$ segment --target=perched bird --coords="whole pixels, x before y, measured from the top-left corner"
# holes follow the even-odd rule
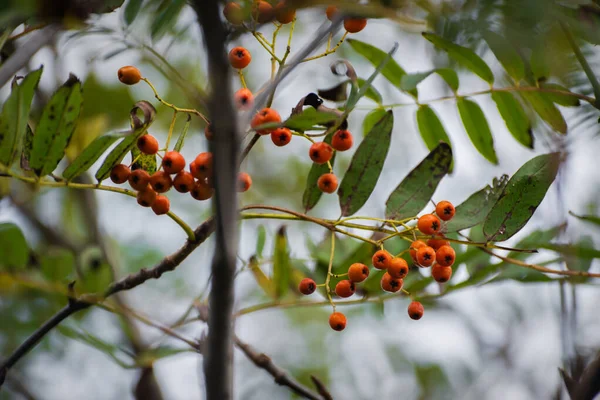
[[[327,107],[323,105],[323,99],[314,93],[310,93],[304,97],[302,104],[304,106],[311,106],[318,111],[321,112],[333,114],[339,118],[343,116],[343,112],[337,109]],[[339,129],[347,129],[348,124],[346,118],[339,124]],[[334,125],[336,121],[332,121],[324,125],[329,127]]]

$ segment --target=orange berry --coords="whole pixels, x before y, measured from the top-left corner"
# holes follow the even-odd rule
[[[435,264],[432,268],[431,273],[434,280],[440,283],[444,283],[449,281],[452,275],[452,268],[449,266],[443,266],[439,264]]]
[[[417,240],[412,242],[409,252],[411,257],[416,264],[417,260],[417,253],[418,249],[422,247],[427,246],[427,244],[421,240]]]
[[[439,239],[433,238],[427,240],[427,245],[431,247],[435,250],[437,251],[439,248],[445,245],[450,245],[450,242],[445,239]]]
[[[162,215],[168,213],[170,208],[170,202],[168,198],[166,196],[162,195],[157,195],[155,200],[151,207],[152,207],[153,212],[157,215]]]
[[[389,273],[392,278],[397,279],[403,279],[408,274],[409,270],[408,264],[403,258],[399,257],[395,257],[390,260],[389,265],[387,269],[387,273]]]
[[[309,151],[309,155],[312,161],[317,164],[322,164],[327,163],[331,159],[333,155],[333,151],[332,147],[328,144],[324,142],[318,142],[312,144]]]
[[[276,110],[269,108],[264,108],[258,112],[253,118],[251,122],[251,126],[253,129],[261,125],[269,123],[277,123],[281,122],[281,118],[279,114]],[[258,134],[263,135],[269,134],[274,128],[270,129],[261,130],[257,131]]]
[[[432,265],[436,258],[436,254],[434,249],[428,246],[420,247],[417,251],[417,263],[422,266],[424,267],[428,267]]]
[[[173,185],[176,191],[182,193],[186,193],[191,190],[195,183],[194,178],[192,174],[186,171],[180,171],[173,180]]]
[[[118,71],[118,79],[123,83],[129,85],[133,85],[138,83],[142,79],[141,73],[137,67],[131,66],[123,66]]]
[[[242,9],[240,5],[234,2],[228,2],[225,6],[223,10],[223,14],[227,21],[234,25],[239,25],[243,22],[244,18]]]
[[[157,153],[159,148],[159,144],[157,139],[153,136],[149,134],[144,134],[138,138],[137,142],[137,146],[140,151],[145,154],[149,155],[153,155]]]
[[[208,152],[205,152],[198,154],[194,161],[190,165],[190,171],[193,176],[198,179],[203,179],[207,177],[212,176],[213,168],[213,158],[212,153]]]
[[[252,180],[250,175],[248,173],[244,172],[240,172],[238,176],[238,191],[241,192],[246,192],[250,188],[252,184]]]
[[[363,282],[369,275],[369,268],[365,264],[359,263],[354,263],[349,267],[348,272],[348,277],[351,282],[358,283]]]
[[[335,292],[339,297],[346,298],[352,296],[355,292],[355,286],[353,282],[349,280],[342,280],[336,284],[335,291]]]
[[[129,167],[123,164],[118,164],[112,168],[110,176],[111,181],[115,183],[116,184],[121,184],[127,181],[128,180],[131,173],[131,171]]]
[[[214,133],[212,129],[212,123],[211,125],[210,123],[205,126],[205,130],[204,131],[206,139],[210,141],[211,140],[213,139],[214,135]]]
[[[201,201],[206,200],[211,198],[213,194],[213,189],[209,186],[207,184],[203,183],[199,181],[194,184],[190,191],[191,196],[195,199]]]
[[[382,277],[381,280],[381,287],[384,291],[393,293],[397,292],[401,289],[403,285],[403,281],[402,279],[394,278],[387,272],[385,272]]]
[[[268,2],[261,0],[254,2],[253,8],[252,15],[255,20],[260,23],[265,23],[270,21],[273,17],[274,11],[272,6]]]
[[[278,2],[275,8],[275,16],[278,22],[282,24],[286,24],[292,22],[294,19],[296,14],[296,10],[290,6],[286,5],[286,1],[282,0]]]
[[[336,331],[341,331],[345,329],[347,322],[346,318],[344,314],[340,312],[335,312],[330,315],[329,320],[329,324],[332,329]]]
[[[137,169],[132,171],[128,179],[129,185],[135,190],[140,191],[146,189],[150,181],[150,176],[147,171],[141,169]]]
[[[436,260],[439,265],[446,267],[452,266],[454,264],[456,256],[455,251],[450,245],[444,245],[439,248],[436,252]]]
[[[341,130],[336,131],[332,138],[331,145],[335,150],[340,151],[345,151],[351,148],[353,144],[353,137],[351,133],[347,130],[343,130],[339,129]]]
[[[144,207],[151,207],[154,203],[155,202],[157,197],[157,193],[151,189],[145,188],[145,189],[138,192],[136,197],[137,199],[138,204]]]
[[[361,31],[365,28],[367,24],[367,20],[363,18],[346,18],[344,21],[344,27],[347,32],[352,33],[357,33]]]
[[[164,171],[169,174],[177,174],[185,168],[185,159],[181,153],[174,151],[170,151],[165,153],[162,162],[162,166]]]
[[[417,320],[421,319],[424,313],[424,308],[422,304],[417,301],[413,301],[409,304],[408,309],[408,314],[410,318],[414,320]]]
[[[336,176],[332,173],[325,173],[318,178],[317,184],[320,190],[326,193],[332,193],[336,191],[338,186],[338,181]]]
[[[328,6],[325,12],[328,20],[333,21],[333,20],[335,16],[339,11],[337,7],[333,6]]]
[[[245,88],[240,88],[234,95],[234,102],[236,106],[239,110],[249,110],[252,106],[254,101],[254,97],[252,93],[249,89]]]
[[[271,139],[274,144],[279,147],[285,146],[286,145],[290,142],[292,138],[292,134],[291,132],[288,128],[284,127],[280,127],[271,132]]]
[[[315,292],[317,286],[314,280],[310,278],[303,278],[299,285],[299,292],[305,295],[309,295]]]
[[[432,214],[427,214],[422,216],[418,219],[417,226],[420,231],[426,235],[431,235],[435,234],[439,232],[441,228],[441,222],[438,217]]]
[[[373,254],[372,259],[373,266],[377,269],[383,270],[388,268],[392,257],[388,251],[384,250],[378,250]]]
[[[248,66],[251,61],[251,56],[249,51],[243,47],[239,46],[233,48],[229,53],[229,61],[232,67],[238,69],[242,69]]]
[[[448,221],[452,219],[455,214],[455,208],[451,202],[447,201],[442,201],[436,204],[436,213],[440,219],[444,221]]]
[[[167,172],[163,171],[156,171],[150,178],[150,184],[152,187],[152,189],[158,193],[164,193],[168,191],[172,186],[172,180],[170,176]]]

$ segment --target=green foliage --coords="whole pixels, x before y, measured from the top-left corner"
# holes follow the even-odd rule
[[[265,246],[266,240],[266,230],[264,226],[265,225],[259,225],[257,229],[257,241],[255,250],[255,254],[256,254],[258,258],[262,258],[263,252]]]
[[[531,105],[537,114],[554,130],[563,134],[567,133],[567,125],[565,120],[559,109],[555,105],[547,93],[533,92],[527,92],[525,91],[520,93]]]
[[[368,113],[363,120],[362,126],[363,130],[363,136],[366,136],[370,132],[371,132],[375,124],[379,121],[385,116],[386,112],[385,108],[375,108]]]
[[[174,147],[174,151],[180,152],[182,148],[190,126],[191,124],[191,115],[189,114],[188,113],[187,118],[184,127]]]
[[[150,28],[152,41],[155,41],[159,39],[167,32],[173,28],[181,11],[186,4],[186,0],[172,0],[174,1],[169,1],[162,11],[160,11],[152,23]]]
[[[17,225],[10,223],[0,223],[0,254],[2,255],[0,258],[0,271],[4,270],[15,271],[26,269],[29,259],[29,250],[28,245],[22,232]]]
[[[124,20],[127,25],[131,25],[139,13],[142,7],[143,0],[129,0],[126,5],[124,11]]]
[[[500,62],[510,76],[517,82],[518,82],[525,78],[525,67],[524,62],[510,42],[502,36],[492,31],[486,31],[482,34],[488,45],[496,57]]]
[[[131,152],[132,160],[135,160],[131,167],[132,170],[141,169],[145,170],[151,175],[157,171],[157,162],[156,155],[152,155],[144,154],[135,146],[131,148]]]
[[[457,101],[457,105],[460,116],[466,131],[473,144],[480,154],[493,164],[497,164],[498,160],[495,152],[492,134],[485,116],[478,104],[468,99],[460,97]]]
[[[71,180],[89,169],[113,143],[131,133],[129,130],[125,132],[117,132],[104,135],[97,138],[88,146],[82,152],[65,170],[62,175],[67,180]]]
[[[416,118],[419,131],[427,147],[430,151],[439,145],[440,142],[447,143],[451,148],[451,142],[442,124],[434,110],[427,105],[422,105],[417,109]],[[454,161],[452,161],[449,170],[450,174],[452,172]]]
[[[358,147],[346,172],[338,190],[339,202],[343,216],[348,216],[353,214],[359,210],[369,198],[377,182],[384,164],[390,145],[393,126],[393,113],[389,110],[384,117],[374,126],[372,130],[364,139]]]
[[[522,106],[516,98],[511,93],[507,92],[493,91],[491,96],[493,101],[496,103],[498,110],[512,136],[520,143],[526,147],[533,148],[533,138],[531,124]]]
[[[63,283],[67,283],[68,279],[71,278],[75,270],[75,256],[70,250],[55,247],[46,250],[40,258],[39,263],[42,274],[48,281]]]
[[[410,91],[415,90],[418,84],[420,83],[432,74],[436,73],[444,79],[453,92],[457,91],[459,87],[459,79],[457,73],[453,69],[447,68],[438,68],[424,72],[407,74],[402,77],[401,84],[402,89],[406,91]]]
[[[323,193],[318,187],[317,182],[320,176],[329,172],[329,167],[327,163],[321,164],[313,163],[307,177],[307,181],[305,189],[303,193],[302,204],[306,212],[314,208],[320,199]],[[324,142],[330,144],[334,133],[330,133],[325,137]],[[329,162],[333,168],[336,157],[335,151]]]
[[[544,95],[550,100],[556,104],[567,107],[576,107],[580,105],[579,99],[575,96],[557,93],[544,92]],[[558,84],[541,82],[539,86],[543,89],[554,90],[566,92],[570,92],[570,90],[563,86]]]
[[[273,276],[272,278],[275,289],[275,298],[279,299],[286,295],[289,289],[290,273],[290,258],[286,230],[285,226],[282,226],[275,235],[273,257]]]

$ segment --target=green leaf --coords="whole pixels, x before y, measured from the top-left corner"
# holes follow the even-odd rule
[[[83,151],[65,170],[62,175],[67,180],[71,180],[89,169],[112,144],[119,139],[120,139],[127,135],[131,134],[131,130],[124,132],[119,132],[107,134],[96,138],[90,145],[86,147]]]
[[[489,67],[476,53],[469,49],[455,44],[441,37],[434,34],[425,32],[421,34],[429,41],[437,47],[447,52],[450,57],[467,68],[487,82],[493,85],[494,79],[494,75]]]
[[[564,134],[567,132],[567,125],[565,120],[559,109],[555,105],[550,98],[547,93],[533,92],[528,92],[524,91],[520,93],[524,99],[528,101],[539,116],[555,130]]]
[[[526,147],[533,148],[533,138],[531,124],[522,106],[516,98],[510,92],[505,92],[493,91],[491,97],[496,104],[499,112],[512,136],[520,143]]]
[[[374,126],[372,130],[359,145],[353,157],[349,167],[342,181],[338,190],[339,202],[343,216],[348,216],[353,214],[361,208],[370,196],[377,182],[384,164],[390,145],[394,119],[392,111],[388,111],[384,117]]]
[[[183,145],[189,129],[191,122],[191,114],[189,114],[188,113],[186,122],[182,131],[182,132],[178,138],[178,139],[174,148],[174,151],[180,152]]]
[[[151,37],[154,42],[159,39],[168,31],[174,26],[181,11],[185,4],[185,0],[171,0],[165,8],[154,20],[151,25]]]
[[[483,36],[491,50],[510,76],[518,82],[525,78],[525,67],[524,62],[510,42],[502,36],[492,31],[485,31]]]
[[[276,297],[276,289],[274,285],[274,280],[271,280],[263,271],[260,267],[257,257],[252,256],[249,261],[248,266],[257,283],[265,293],[268,297],[275,299]]]
[[[388,54],[374,46],[354,39],[347,39],[347,41],[355,51],[365,58],[375,67],[379,66],[386,58]],[[381,71],[381,73],[391,84],[402,91],[401,82],[402,78],[406,73],[395,60],[390,59]],[[416,89],[408,92],[414,97],[418,97],[418,93]]]
[[[454,70],[449,68],[440,68],[424,72],[407,74],[402,77],[401,84],[402,89],[406,91],[410,91],[416,89],[417,85],[420,83],[432,74],[436,73],[442,77],[446,82],[453,92],[457,92],[459,85],[459,80],[458,76]]]
[[[287,237],[286,236],[286,226],[281,226],[275,236],[275,244],[273,256],[273,275],[272,280],[275,286],[275,297],[278,299],[286,295],[289,288],[290,274],[290,266],[291,268],[290,260]]]
[[[176,355],[183,353],[196,351],[191,348],[178,348],[162,345],[154,348],[145,348],[135,356],[135,365],[142,368],[147,367],[151,367],[158,360]]]
[[[149,173],[150,175],[154,174],[157,170],[157,164],[156,155],[152,155],[144,154],[135,146],[131,150],[132,160],[137,160],[131,165],[131,170],[142,169]]]
[[[65,150],[74,132],[83,101],[81,83],[72,73],[69,78],[55,93],[49,101],[44,110],[34,136],[29,164],[38,176],[45,176],[52,173],[65,154]]]
[[[383,100],[381,94],[376,88],[371,85],[369,85],[365,92],[364,96],[374,101],[378,104],[381,104]],[[359,87],[360,88],[361,88],[365,85],[367,81],[361,78],[358,78],[357,80]]]
[[[76,329],[63,324],[58,326],[57,329],[61,334],[67,337],[78,341],[96,349],[108,356],[117,364],[124,368],[130,368],[134,365],[127,364],[129,360],[124,360],[118,355],[127,354],[117,346],[107,342],[97,337],[82,329]]]
[[[484,224],[484,232],[489,241],[505,241],[522,229],[538,207],[556,176],[559,165],[559,153],[552,153],[535,157],[523,165],[510,179],[505,190],[488,215]]]
[[[108,177],[113,167],[122,161],[125,156],[135,145],[138,138],[145,133],[154,120],[156,115],[156,111],[152,104],[144,100],[137,103],[130,112],[133,127],[130,134],[129,134],[109,153],[101,166],[95,175],[96,179],[100,182]],[[142,110],[144,117],[143,122],[138,118],[136,114],[138,110]]]
[[[587,272],[591,267],[593,261],[593,257],[587,257],[583,255],[583,251],[577,250],[573,254],[569,254],[565,257],[567,262],[566,264],[568,269],[578,271],[582,271]],[[599,251],[594,249],[594,242],[591,236],[586,235],[581,238],[575,248],[590,249],[596,252]]]
[[[0,117],[0,164],[7,166],[11,165],[18,150],[22,139],[26,132],[31,104],[35,90],[39,82],[43,70],[43,66],[38,69],[30,73],[25,77],[20,85],[16,85],[16,79],[13,83],[11,94],[5,102]]]
[[[143,2],[143,0],[130,0],[126,3],[128,4],[125,6],[124,14],[124,18],[126,25],[131,25],[137,16],[139,12],[141,9]]]
[[[29,249],[23,233],[17,225],[10,223],[0,223],[0,271],[5,270],[22,270],[26,268],[29,260]]]
[[[311,130],[314,126],[326,124],[337,120],[338,116],[331,113],[317,111],[312,107],[308,107],[301,112],[301,113],[290,116],[284,123],[285,126],[292,130],[303,131]]]
[[[488,283],[494,283],[505,280],[513,280],[524,283],[529,283],[548,282],[553,280],[541,272],[532,269],[506,263],[501,263],[499,267],[497,267],[503,270],[493,279]]]
[[[576,107],[580,105],[580,100],[576,97],[572,95],[555,93],[544,92],[545,96],[549,99],[556,104],[567,107]],[[553,83],[545,83],[540,83],[540,87],[544,89],[556,90],[570,93],[571,91],[567,88],[561,85]]]
[[[593,215],[579,215],[572,213],[574,212],[569,211],[569,214],[574,217],[579,219],[585,222],[587,222],[597,226],[598,227],[600,227],[600,217]]]
[[[65,283],[68,278],[73,274],[75,266],[75,257],[72,251],[62,248],[49,248],[41,257],[39,263],[41,272],[46,279],[53,282]]]
[[[503,192],[508,181],[508,176],[504,175],[499,178],[494,178],[492,186],[488,185],[482,189],[474,193],[465,201],[456,207],[455,215],[446,225],[447,232],[454,232],[478,225],[486,220],[488,214]]]
[[[31,156],[31,152],[33,143],[33,139],[34,133],[29,124],[26,127],[26,131],[25,135],[23,139],[23,146],[21,156],[21,160],[20,165],[23,170],[30,171],[31,169],[29,165],[29,160]]]
[[[562,254],[566,256],[570,256],[579,258],[586,259],[600,258],[600,250],[594,248],[593,243],[589,244],[570,244],[563,244],[545,243],[538,246],[541,248],[548,249]]]
[[[320,164],[313,163],[309,172],[305,189],[303,193],[302,204],[306,212],[307,212],[314,208],[324,193],[318,188],[317,182],[320,176],[326,173],[329,173],[328,163]],[[324,142],[330,144],[333,136],[333,132],[325,136]],[[332,167],[335,165],[336,153],[335,151],[330,161]]]
[[[255,251],[256,255],[260,258],[262,258],[264,248],[266,240],[266,230],[264,226],[265,225],[259,225],[257,229],[257,241]]]
[[[373,128],[375,124],[385,116],[386,112],[385,108],[377,108],[372,110],[367,114],[363,120],[363,125],[362,123],[363,131],[363,137],[367,135]]]
[[[464,126],[473,144],[480,154],[484,156],[489,161],[494,164],[498,163],[497,157],[494,148],[493,137],[485,116],[478,104],[470,100],[463,98],[458,98],[457,103],[460,116]]]
[[[386,219],[402,219],[415,216],[427,205],[442,178],[448,173],[452,159],[452,151],[449,145],[445,143],[440,143],[437,147],[428,154],[403,180],[393,191],[386,202]]]
[[[450,140],[442,124],[434,110],[427,105],[421,105],[416,112],[417,125],[420,133],[427,147],[430,151],[439,145],[441,141],[451,146]],[[451,173],[453,169],[453,160],[448,171]]]

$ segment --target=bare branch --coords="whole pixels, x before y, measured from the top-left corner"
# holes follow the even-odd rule
[[[319,393],[323,398],[325,400],[333,400],[333,398],[329,392],[327,388],[322,381],[319,380],[316,376],[312,375],[311,374],[311,379],[313,383],[317,389]]]

